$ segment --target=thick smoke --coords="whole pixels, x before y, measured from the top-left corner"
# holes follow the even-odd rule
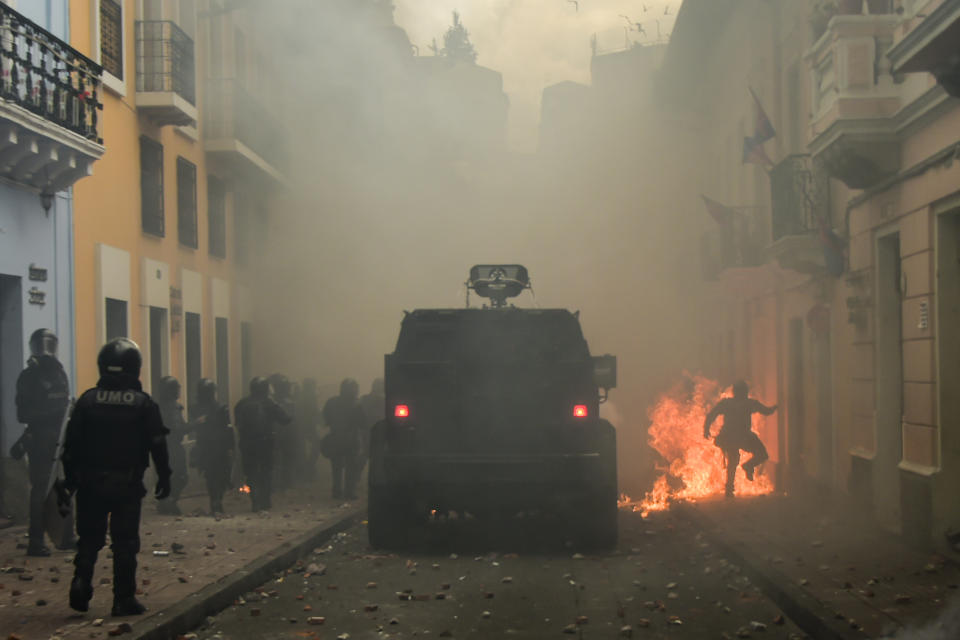
[[[274,12],[255,8],[256,18],[266,28],[275,60],[269,65],[283,89],[281,107],[290,137],[289,186],[277,193],[255,267],[257,308],[257,369],[315,376],[326,385],[348,375],[359,379],[363,388],[382,371],[383,354],[392,351],[403,310],[421,307],[462,307],[468,267],[481,262],[521,262],[530,270],[535,296],[518,299],[519,305],[578,309],[593,353],[615,353],[620,359],[620,388],[611,394],[618,420],[622,472],[629,482],[645,437],[647,405],[695,356],[699,280],[697,221],[683,219],[697,195],[673,183],[685,140],[681,128],[664,127],[653,89],[658,51],[646,48],[636,53],[652,57],[646,67],[595,84],[576,128],[541,133],[541,150],[559,136],[566,141],[563,152],[519,153],[508,150],[505,117],[508,97],[499,91],[497,72],[432,58],[421,48],[419,58],[405,31],[395,23],[391,4],[374,0],[296,0],[297,11]],[[481,48],[493,42],[476,42],[480,63],[492,57]],[[580,42],[588,62],[590,42]]]
[[[890,638],[890,640],[953,640],[960,637],[960,599],[955,599],[936,620],[922,627],[905,629]]]

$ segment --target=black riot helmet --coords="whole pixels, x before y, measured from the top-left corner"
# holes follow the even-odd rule
[[[104,345],[101,349],[97,360],[99,371],[101,376],[109,375],[124,374],[139,378],[142,361],[142,357],[139,346],[132,340],[128,338],[115,338]]]
[[[358,399],[359,391],[359,386],[355,379],[347,378],[341,382],[340,389],[340,396],[352,400]]]
[[[272,387],[274,392],[278,399],[284,399],[290,396],[292,391],[290,379],[282,373],[276,373],[272,375],[268,379]]]
[[[58,346],[58,338],[52,331],[46,328],[41,328],[34,331],[30,336],[29,345],[31,355],[35,357],[48,356],[56,357]]]
[[[252,379],[250,383],[250,396],[258,398],[264,398],[270,396],[270,383],[265,377],[257,376]]]
[[[197,389],[197,401],[201,404],[208,404],[216,401],[217,386],[213,380],[207,378],[203,378],[198,382]]]
[[[172,376],[164,376],[159,382],[155,393],[155,397],[158,402],[173,402],[179,399],[181,389],[179,381]]]

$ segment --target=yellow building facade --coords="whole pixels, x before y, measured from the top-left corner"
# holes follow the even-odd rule
[[[264,220],[271,195],[281,183],[279,144],[272,115],[247,92],[252,80],[259,77],[257,40],[244,10],[231,8],[229,3],[162,0],[82,0],[70,2],[72,45],[104,66],[103,134],[106,151],[94,175],[75,188],[75,268],[78,389],[89,387],[97,380],[96,355],[106,339],[126,335],[137,341],[144,354],[142,381],[149,392],[165,374],[176,377],[184,389],[183,400],[190,400],[201,376],[217,381],[222,402],[236,402],[252,374],[252,311],[249,290],[243,285],[255,222]]]

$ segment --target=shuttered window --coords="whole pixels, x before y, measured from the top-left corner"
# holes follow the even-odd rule
[[[101,62],[105,71],[118,78],[123,79],[122,4],[116,0],[100,0],[100,26]]]
[[[195,165],[184,158],[178,156],[177,163],[177,195],[178,217],[178,236],[180,244],[193,248],[198,248],[197,201],[197,170]]]
[[[145,136],[140,138],[141,182],[141,202],[142,224],[144,232],[163,237],[165,232],[164,217],[163,186],[163,149],[162,145]]]

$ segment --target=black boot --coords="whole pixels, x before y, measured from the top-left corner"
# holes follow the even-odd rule
[[[119,553],[114,549],[114,600],[111,615],[115,617],[134,615],[139,615],[145,612],[146,608],[135,598],[136,586],[136,571],[137,563],[135,553]]]
[[[164,515],[174,515],[176,516],[181,515],[181,511],[175,500],[170,498],[159,501],[157,504],[157,513]]]
[[[58,545],[56,545],[56,549],[64,551],[77,551],[77,539],[72,535],[65,535]]]
[[[78,553],[74,560],[75,570],[69,593],[69,606],[76,611],[86,612],[93,593],[92,579],[96,560],[96,553],[92,554],[88,553]]]
[[[69,606],[73,609],[80,612],[86,612],[89,608],[89,603],[93,594],[93,589],[91,581],[75,575],[71,583],[69,593]]]
[[[130,596],[122,598],[115,597],[111,611],[111,616],[116,617],[139,615],[143,614],[147,610],[145,606],[137,600],[135,596]]]
[[[31,538],[28,544],[26,555],[34,557],[48,557],[51,553],[49,548],[44,543],[42,539]]]

